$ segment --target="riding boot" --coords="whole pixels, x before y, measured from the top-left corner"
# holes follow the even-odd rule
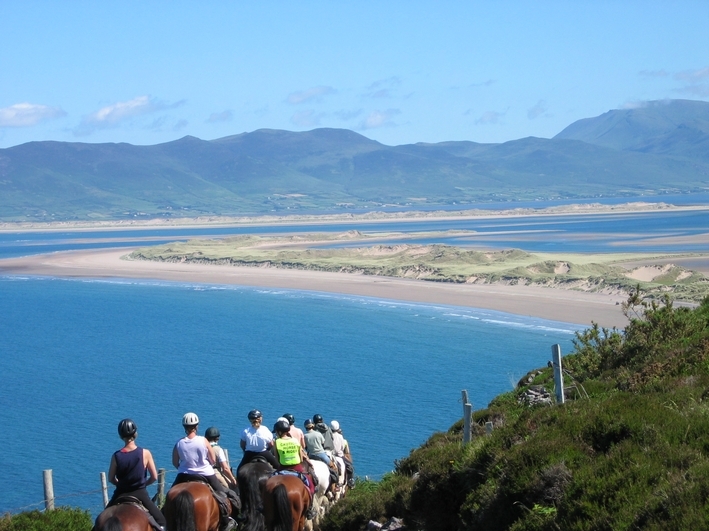
[[[220,531],[231,531],[235,528],[237,524],[235,520],[228,516],[221,516],[220,523]]]

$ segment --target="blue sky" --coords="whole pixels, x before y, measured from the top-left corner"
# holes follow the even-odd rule
[[[262,128],[302,131],[320,127],[348,128],[388,145],[451,140],[502,142],[528,136],[551,137],[576,120],[650,100],[677,98],[709,101],[709,1],[470,1],[246,2],[56,1],[0,2],[0,148],[35,140],[156,144],[190,135],[209,140]]]

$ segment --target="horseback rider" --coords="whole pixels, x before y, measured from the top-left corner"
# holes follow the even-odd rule
[[[288,422],[290,426],[290,435],[295,439],[300,442],[301,446],[304,448],[306,447],[305,442],[304,434],[302,430],[295,425],[295,416],[289,413],[282,415]]]
[[[349,488],[353,488],[355,483],[354,480],[354,470],[348,442],[344,439],[338,420],[332,420],[330,426],[333,433],[334,455],[342,459],[345,466],[345,478]]]
[[[205,437],[209,442],[215,453],[216,462],[214,467],[217,477],[227,488],[236,489],[237,483],[230,466],[225,451],[219,446],[220,432],[217,427],[209,427],[205,432]]]
[[[324,462],[330,467],[330,459],[323,446],[325,441],[323,434],[315,430],[315,425],[311,419],[307,419],[304,423],[306,430],[304,436],[306,444],[307,455],[311,458],[318,459]]]
[[[334,451],[333,436],[332,431],[328,425],[324,421],[323,417],[319,414],[315,414],[313,417],[313,421],[315,425],[315,429],[323,435],[324,439],[323,447],[325,451],[330,452]]]
[[[232,493],[217,479],[213,465],[217,462],[215,452],[207,439],[197,434],[199,419],[195,413],[189,412],[183,416],[182,422],[186,436],[177,441],[173,449],[172,462],[179,472],[172,486],[189,481],[202,480],[208,483],[216,494],[215,498],[219,503],[221,516],[220,527],[223,531],[230,531],[236,526],[236,522],[226,513],[224,505],[227,496],[232,499],[233,509],[237,508],[240,504]]]
[[[274,469],[278,468],[278,462],[271,450],[273,446],[273,435],[266,427],[262,425],[262,413],[258,410],[254,409],[249,412],[247,417],[252,425],[242,431],[240,443],[241,449],[245,452],[237,469],[259,456],[264,458]]]
[[[310,493],[310,504],[308,509],[307,518],[311,519],[315,516],[313,510],[313,505],[315,490],[313,475],[306,472],[302,463],[305,462],[310,465],[310,461],[304,449],[300,445],[299,441],[290,435],[290,423],[286,420],[281,420],[276,423],[274,427],[277,437],[274,442],[274,448],[279,465],[277,470],[292,470],[298,473],[299,477],[305,476],[306,480],[304,482],[308,488]]]
[[[124,447],[113,454],[110,463],[108,475],[108,480],[117,487],[107,507],[117,505],[122,497],[130,496],[138,499],[147,510],[158,525],[164,530],[166,523],[165,517],[151,499],[145,488],[157,480],[157,469],[151,452],[136,445],[135,440],[137,436],[137,427],[133,420],[127,418],[120,421],[118,428],[118,434],[124,443]]]

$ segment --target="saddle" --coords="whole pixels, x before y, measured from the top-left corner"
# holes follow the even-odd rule
[[[223,516],[228,516],[232,513],[237,514],[241,509],[241,501],[237,494],[232,490],[228,488],[226,494],[215,491],[204,477],[196,474],[184,474],[188,482],[194,481],[203,483],[209,487],[215,500],[219,506],[220,514]]]
[[[114,506],[116,505],[127,504],[135,506],[142,510],[148,518],[149,523],[154,530],[158,531],[162,531],[162,527],[155,520],[148,510],[138,498],[130,495],[120,495],[115,501]]]

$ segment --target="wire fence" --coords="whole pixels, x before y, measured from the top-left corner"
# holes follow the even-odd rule
[[[92,490],[80,491],[51,496],[51,500],[55,505],[60,505],[63,500],[73,499],[97,495],[95,501],[86,499],[87,503],[81,504],[81,508],[97,514],[101,512],[104,508],[102,497],[104,490],[102,486]],[[27,511],[37,510],[44,511],[47,506],[49,499],[46,498],[39,501],[18,507],[1,510],[0,514],[15,514]],[[177,474],[177,470],[169,470],[161,469],[165,475],[165,483],[167,483],[169,477],[172,481]]]

